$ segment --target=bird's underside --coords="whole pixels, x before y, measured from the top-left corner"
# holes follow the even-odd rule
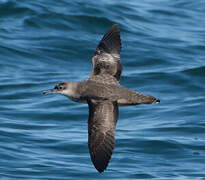
[[[115,136],[115,130],[118,117],[118,106],[128,105],[149,104],[156,103],[160,101],[152,96],[147,95],[136,92],[125,87],[120,86],[119,80],[120,80],[122,70],[122,66],[120,60],[121,45],[120,34],[120,30],[118,25],[113,25],[111,28],[104,36],[97,47],[94,55],[92,59],[93,68],[91,73],[89,79],[81,82],[67,82],[56,85],[54,89],[43,92],[46,93],[59,93],[64,95],[75,101],[84,102],[88,103],[89,109],[88,132],[88,143],[91,159],[95,167],[100,173],[105,170],[109,162],[114,148]]]

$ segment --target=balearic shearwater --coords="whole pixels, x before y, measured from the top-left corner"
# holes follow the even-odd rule
[[[104,36],[97,47],[94,55],[92,59],[93,68],[90,76],[87,80],[79,82],[63,82],[56,85],[53,89],[44,91],[43,94],[53,93],[57,93],[66,96],[70,99],[77,102],[87,103],[89,107],[88,132],[88,143],[91,159],[95,167],[100,173],[105,170],[109,162],[114,148],[115,138],[115,133],[116,125],[118,117],[118,106],[129,105],[150,104],[155,103],[159,103],[159,100],[152,96],[139,93],[125,87],[121,86],[119,82],[122,70],[122,66],[120,60],[121,45],[120,32],[119,26],[116,24],[111,27],[111,28]]]

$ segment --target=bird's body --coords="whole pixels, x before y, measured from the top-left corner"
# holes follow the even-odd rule
[[[122,106],[125,105],[149,104],[150,104],[156,101],[156,98],[155,98],[151,96],[139,93],[132,90],[128,88],[121,86],[118,84],[100,83],[90,80],[85,80],[87,81],[77,82],[68,82],[64,84],[70,87],[65,89],[67,90],[63,91],[63,94],[72,100],[77,102],[86,103],[90,100],[107,100],[112,102],[116,101],[118,105]]]
[[[91,157],[93,163],[95,167],[99,172],[103,172],[106,168],[109,162],[114,148],[114,144],[115,130],[118,117],[118,106],[131,105],[146,104],[159,103],[159,100],[152,96],[139,93],[125,87],[121,86],[119,82],[121,75],[122,70],[122,66],[120,60],[121,45],[120,34],[120,30],[117,24],[112,26],[112,27],[104,36],[97,47],[94,55],[92,59],[93,68],[90,76],[87,80],[79,82],[65,82],[57,84],[54,89],[50,90],[44,91],[44,93],[58,93],[63,95],[69,98],[74,101],[83,103],[87,103],[89,106],[88,135],[88,144]]]

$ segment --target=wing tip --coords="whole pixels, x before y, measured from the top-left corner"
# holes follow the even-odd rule
[[[116,30],[120,32],[120,28],[118,24],[113,24],[110,29],[111,30]]]
[[[93,164],[97,171],[100,173],[104,172],[108,166],[109,163],[112,155],[112,152],[108,154],[104,152],[101,150],[97,152],[94,152],[90,153],[92,162],[93,162]]]
[[[98,51],[98,50],[107,52],[108,53],[120,54],[122,48],[121,47],[120,29],[120,28],[118,24],[113,24],[111,27],[103,37],[98,46],[96,50],[97,53]]]
[[[95,165],[96,170],[100,173],[102,173],[106,170],[107,166],[105,168],[97,167]]]
[[[107,168],[110,160],[109,158],[109,161],[103,164],[99,164],[94,162],[93,163],[96,169],[99,173],[103,173]]]

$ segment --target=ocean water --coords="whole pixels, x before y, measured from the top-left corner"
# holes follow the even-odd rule
[[[112,1],[106,0],[94,1],[38,0],[32,1],[0,0],[0,179],[5,180],[21,179],[36,180],[47,179],[51,180],[88,179],[205,179],[205,19],[205,0],[191,1],[183,0],[179,1],[175,0]],[[123,69],[121,84],[137,91],[155,96],[161,100],[160,104],[120,107],[120,116],[117,124],[115,149],[110,163],[105,173],[99,174],[94,167],[90,159],[87,143],[87,130],[88,108],[86,104],[75,103],[60,95],[43,95],[42,91],[53,87],[56,83],[64,81],[79,81],[88,78],[92,67],[91,58],[98,43],[106,31],[115,23],[119,24],[121,29],[122,49],[121,58]]]

